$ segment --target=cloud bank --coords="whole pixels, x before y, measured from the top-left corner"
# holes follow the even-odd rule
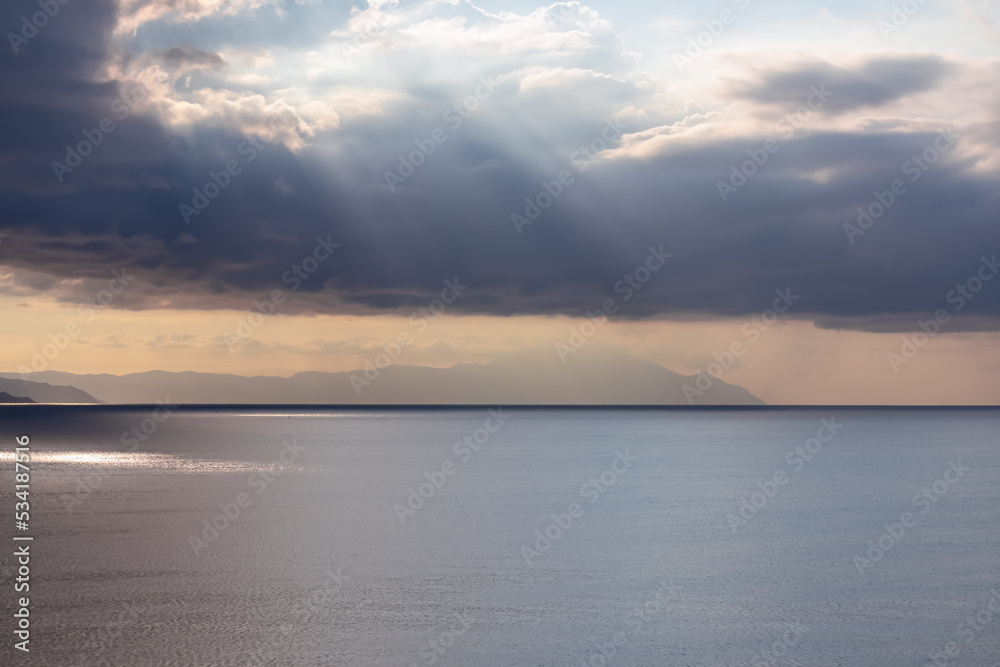
[[[365,313],[409,309],[432,300],[446,278],[470,285],[452,312],[475,314],[581,314],[624,291],[620,284],[660,245],[673,256],[661,271],[635,288],[620,318],[705,318],[761,312],[783,288],[802,296],[791,315],[828,327],[870,330],[912,329],[914,320],[946,307],[955,315],[953,330],[999,328],[1000,286],[986,283],[957,311],[947,298],[999,252],[1000,60],[923,52],[862,51],[825,57],[790,49],[705,52],[700,80],[679,79],[675,70],[644,62],[643,53],[594,8],[569,1],[517,12],[491,13],[468,1],[373,1],[362,7],[262,2],[149,2],[74,0],[1,62],[0,230],[9,234],[0,250],[0,293],[82,301],[119,269],[137,277],[113,308],[244,308],[249,299],[290,284],[285,276],[325,238],[342,246],[302,282],[287,312]],[[37,5],[19,1],[4,6],[0,22],[14,31]],[[242,31],[255,18],[258,33]]]

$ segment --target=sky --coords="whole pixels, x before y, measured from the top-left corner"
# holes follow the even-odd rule
[[[12,0],[0,12],[6,40],[0,60],[0,370],[120,374],[158,369],[289,376],[305,370],[353,371],[404,336],[395,363],[444,367],[538,347],[569,359],[587,345],[615,347],[687,375],[710,368],[770,403],[999,403],[1000,399],[1000,188],[1000,2],[993,0],[823,3],[750,0],[699,3],[632,1],[537,3],[489,0],[328,2],[304,0]]]

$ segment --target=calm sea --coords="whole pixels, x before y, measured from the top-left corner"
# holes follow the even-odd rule
[[[521,409],[405,410],[241,409],[64,408],[27,406],[0,411],[3,568],[4,635],[0,663],[46,665],[315,665],[458,666],[699,665],[1000,666],[1000,410],[597,410]],[[30,656],[15,650],[14,545],[14,535],[30,536]],[[30,435],[30,521],[26,532],[14,528],[14,436]]]

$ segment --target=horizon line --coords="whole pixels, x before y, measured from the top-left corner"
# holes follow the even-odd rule
[[[222,409],[226,410],[245,409],[305,409],[374,410],[396,409],[401,410],[439,410],[480,409],[494,407],[514,409],[563,409],[582,410],[589,409],[612,410],[618,409],[637,410],[794,410],[839,409],[869,410],[890,409],[897,410],[1000,409],[1000,405],[948,405],[944,404],[922,405],[896,404],[814,404],[732,405],[726,404],[710,405],[646,404],[515,404],[493,403],[441,404],[319,404],[243,403],[181,403],[168,405],[175,409]],[[74,407],[97,408],[154,408],[163,406],[157,403],[0,403],[0,409],[7,407]]]

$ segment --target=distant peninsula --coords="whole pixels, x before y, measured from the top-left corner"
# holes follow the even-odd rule
[[[27,397],[21,397],[12,395],[6,392],[0,391],[0,404],[19,403],[35,403],[35,401]]]

